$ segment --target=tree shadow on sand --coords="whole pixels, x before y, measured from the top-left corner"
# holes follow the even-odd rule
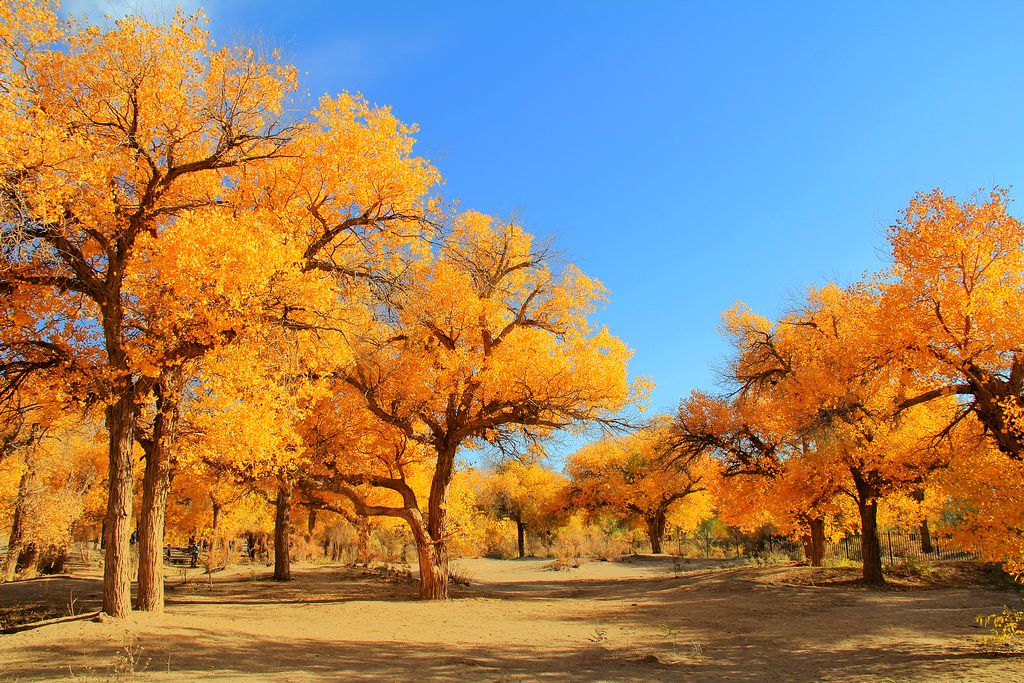
[[[509,645],[496,652],[493,648],[451,644],[418,645],[380,641],[352,642],[299,639],[281,640],[231,637],[212,630],[189,628],[176,630],[174,639],[141,637],[130,645],[112,643],[105,651],[85,648],[73,642],[26,650],[27,665],[6,674],[35,680],[62,674],[40,664],[57,660],[64,662],[63,675],[102,676],[114,670],[126,650],[135,658],[134,673],[150,677],[175,679],[204,678],[325,681],[348,680],[537,680],[578,681],[600,679],[648,681],[690,679],[732,681],[794,680],[863,680],[892,677],[902,680],[944,680],[968,673],[980,660],[1010,674],[1020,668],[1021,657],[969,651],[937,651],[900,645],[844,650],[803,650],[784,653],[785,666],[763,667],[751,666],[751,645],[715,646],[713,654],[676,657],[654,655],[642,648],[611,650],[593,644],[569,651]]]
[[[510,639],[497,645],[454,641],[440,621],[434,629],[354,641],[333,635],[329,622],[291,637],[287,625],[303,607],[353,601],[395,604],[395,625],[402,619],[397,603],[416,601],[416,581],[390,581],[359,569],[330,567],[295,571],[295,582],[275,583],[262,575],[227,577],[204,587],[202,581],[168,590],[168,615],[149,626],[121,631],[127,637],[45,639],[20,641],[16,664],[0,671],[0,680],[108,676],[130,659],[137,674],[157,680],[197,678],[325,681],[344,680],[707,680],[712,681],[1019,680],[1024,661],[1021,654],[985,651],[978,647],[973,616],[1015,598],[1012,593],[974,589],[873,591],[857,588],[765,584],[773,569],[752,568],[709,570],[652,578],[583,580],[557,574],[545,580],[480,582],[459,590],[447,614],[459,620],[459,603],[484,597],[525,603],[533,616],[572,624],[577,642]],[[313,611],[321,620],[361,614],[359,605],[347,612]],[[261,634],[263,621],[280,618],[284,626]],[[605,639],[600,633],[612,626],[621,637]],[[197,623],[188,615],[204,614]]]

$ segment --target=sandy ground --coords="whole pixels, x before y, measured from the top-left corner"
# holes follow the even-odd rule
[[[279,584],[269,580],[268,570],[237,569],[217,575],[212,586],[197,575],[185,585],[170,587],[166,614],[140,616],[129,622],[76,621],[0,636],[0,680],[180,680],[193,678],[218,681],[454,680],[777,681],[1024,681],[1024,653],[980,647],[974,617],[1020,601],[1019,594],[993,587],[867,590],[850,581],[852,570],[746,567],[710,562],[675,563],[669,558],[639,558],[617,562],[590,562],[568,572],[545,570],[546,560],[461,560],[459,570],[473,580],[446,603],[417,602],[415,582],[337,566],[296,566],[294,582]],[[0,606],[42,599],[66,605],[73,590],[78,611],[95,605],[101,588],[94,577],[55,577],[0,585]]]

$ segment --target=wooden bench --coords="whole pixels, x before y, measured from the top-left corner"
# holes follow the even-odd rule
[[[164,547],[164,561],[168,564],[182,566],[191,566],[193,561],[193,552],[187,547]]]

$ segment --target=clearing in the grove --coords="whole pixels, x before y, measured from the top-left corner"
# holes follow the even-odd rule
[[[909,3],[329,2],[167,0],[0,0],[0,683],[44,680],[293,681],[1024,681],[1024,231],[1021,117],[1024,5],[934,7]]]
[[[858,584],[858,569],[744,565],[731,560],[694,560],[638,555],[611,562],[588,561],[575,568],[554,569],[550,560],[461,559],[458,573],[470,583],[454,588],[451,602],[416,601],[417,586],[400,571],[328,565],[297,565],[290,584],[274,584],[267,569],[238,567],[208,577],[192,569],[169,588],[165,615],[138,615],[127,621],[74,620],[4,636],[0,655],[0,680],[179,680],[192,677],[204,680],[330,681],[345,680],[569,680],[882,681],[889,680],[1006,682],[1024,680],[1024,654],[1005,647],[980,646],[976,614],[994,612],[1019,596],[998,574],[968,563],[939,563],[926,572],[893,576],[886,590],[869,590]],[[46,604],[67,616],[70,604],[79,612],[99,609],[101,591],[99,576],[84,574],[33,579],[0,586],[0,608],[7,616],[15,605]]]

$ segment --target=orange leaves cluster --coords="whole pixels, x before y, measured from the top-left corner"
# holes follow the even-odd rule
[[[610,417],[634,399],[640,388],[630,382],[625,367],[631,351],[605,330],[593,331],[585,318],[604,294],[600,285],[571,268],[556,274],[545,249],[534,245],[531,237],[518,226],[501,224],[493,218],[473,213],[459,217],[439,252],[414,262],[409,286],[393,295],[394,320],[368,320],[356,349],[357,367],[347,381],[363,394],[370,392],[376,408],[388,407],[385,420],[406,430],[407,435],[435,445],[457,432],[460,438],[490,441],[524,434],[541,439],[555,429],[579,426],[589,420]]]
[[[2,58],[8,66],[0,112],[6,135],[0,143],[0,161],[5,169],[0,202],[5,222],[5,279],[13,285],[9,328],[28,337],[40,322],[54,328],[48,342],[83,368],[104,364],[89,352],[112,342],[101,337],[100,317],[119,324],[131,338],[128,369],[150,376],[239,336],[251,326],[257,334],[272,316],[327,327],[341,317],[332,273],[365,273],[399,268],[400,254],[421,244],[423,218],[436,204],[426,195],[441,179],[429,162],[411,155],[414,128],[398,122],[387,108],[375,108],[353,94],[323,99],[314,115],[304,119],[289,100],[297,87],[297,70],[253,49],[220,47],[210,39],[203,16],[178,14],[165,25],[130,16],[104,28],[57,20],[55,5],[4,2]],[[130,307],[118,322],[118,306]]]
[[[771,480],[759,482],[731,481],[723,487],[723,499],[737,504],[726,516],[749,521],[768,511],[776,523],[812,513],[840,519],[845,514],[836,495],[845,494],[862,506],[886,499],[892,519],[921,515],[957,517],[961,533],[970,527],[974,545],[1006,558],[1019,539],[1017,513],[997,501],[1015,500],[1014,487],[1019,485],[1024,367],[1024,328],[1017,313],[1024,301],[1024,225],[1008,213],[1008,193],[997,189],[986,198],[961,201],[937,191],[916,196],[888,233],[893,255],[891,267],[845,288],[833,284],[811,289],[788,311],[772,322],[739,303],[723,315],[723,331],[734,344],[735,356],[728,373],[737,390],[733,400],[695,396],[681,405],[676,425],[683,446],[714,452],[728,474],[759,474]],[[970,484],[978,474],[990,486],[1008,487],[999,495]],[[759,490],[762,506],[747,505],[752,487]],[[908,495],[919,497],[928,489],[925,509]]]
[[[58,20],[55,3],[8,2],[0,9],[0,57],[6,66],[0,108],[5,135],[0,144],[0,209],[5,223],[3,281],[10,290],[1,314],[3,342],[18,366],[53,370],[61,389],[79,398],[105,397],[128,378],[158,381],[165,372],[186,365],[203,383],[190,410],[199,420],[198,431],[213,440],[219,418],[234,424],[236,434],[262,441],[253,425],[285,410],[276,389],[242,389],[288,382],[295,396],[298,375],[326,375],[353,358],[344,334],[366,311],[347,291],[346,276],[370,278],[400,271],[410,254],[420,252],[437,201],[428,194],[441,178],[430,163],[412,155],[414,129],[354,94],[322,99],[313,115],[304,118],[289,99],[298,87],[295,68],[246,47],[220,47],[211,39],[202,16],[178,13],[164,25],[129,16],[103,28]],[[241,451],[288,453],[297,449],[267,442]],[[271,357],[300,353],[301,359],[286,368]],[[193,363],[210,354],[209,364]]]
[[[560,515],[560,508],[566,504],[567,481],[564,476],[538,463],[526,464],[513,460],[498,466],[493,473],[483,478],[477,498],[477,504],[497,517],[511,520],[522,524],[532,532],[552,527]]]
[[[15,455],[0,463],[0,527],[10,531],[11,516],[17,507],[21,507],[24,539],[35,543],[41,548],[51,545],[61,548],[68,547],[77,531],[96,533],[104,502],[103,497],[106,472],[105,444],[102,434],[98,434],[93,425],[76,423],[81,416],[66,415],[47,427],[48,433],[38,442],[21,449]],[[19,485],[27,471],[29,475],[24,487]]]
[[[594,329],[587,319],[606,294],[601,286],[572,267],[558,268],[548,250],[518,225],[502,223],[491,217],[471,211],[454,218],[435,251],[404,250],[408,266],[383,298],[373,287],[345,289],[365,302],[367,314],[352,318],[349,336],[354,363],[333,372],[332,394],[316,403],[303,426],[306,449],[314,463],[308,486],[321,486],[348,499],[359,510],[406,519],[417,540],[422,572],[432,572],[428,561],[445,565],[448,541],[481,526],[448,494],[459,478],[456,455],[463,448],[491,444],[506,451],[534,447],[560,429],[579,429],[594,421],[613,422],[624,408],[644,393],[645,382],[631,382],[627,374],[628,347],[604,329]]]
[[[1015,313],[1024,303],[1024,225],[1008,213],[1008,193],[998,189],[985,201],[961,202],[937,191],[916,197],[889,233],[894,259],[892,271],[893,280],[884,291],[902,311],[913,316],[901,329],[913,331],[915,337],[908,342],[923,354],[915,360],[927,367],[957,377],[956,369],[967,364],[1002,364],[1000,354],[1018,352],[1024,339],[1024,324]]]
[[[711,498],[708,492],[716,486],[717,466],[712,459],[704,455],[691,459],[683,466],[669,467],[666,458],[670,437],[667,417],[660,417],[646,428],[625,436],[608,438],[585,446],[573,454],[567,462],[566,470],[570,477],[574,504],[585,509],[610,509],[623,516],[645,521],[684,508],[697,511],[691,515],[697,523],[711,514]]]

